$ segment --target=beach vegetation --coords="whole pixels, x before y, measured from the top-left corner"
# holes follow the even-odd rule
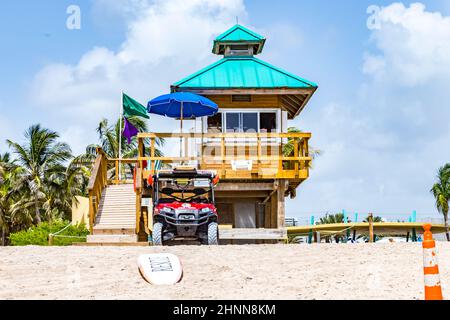
[[[118,119],[115,123],[110,124],[107,119],[103,119],[99,124],[96,130],[98,134],[99,143],[88,145],[84,154],[80,155],[73,160],[74,164],[84,168],[92,166],[97,156],[97,151],[100,147],[110,159],[119,159],[119,150],[123,159],[132,158],[136,158],[138,155],[138,143],[136,137],[132,137],[130,145],[123,136],[121,138],[121,129],[124,125],[123,120],[121,124]],[[133,116],[126,119],[140,132],[148,132],[148,128],[145,120],[139,117]],[[114,164],[110,162],[108,170],[110,179],[115,179],[115,170],[112,170]],[[165,143],[165,139],[158,138],[155,141],[158,146],[162,147]],[[121,170],[123,176],[125,171],[128,168],[131,172],[131,167],[127,168],[127,164],[122,164]],[[155,155],[159,157],[163,155],[159,148],[155,148]]]
[[[301,138],[291,138],[293,137],[289,138],[288,139],[287,143],[283,145],[283,156],[288,157],[293,157],[294,155],[294,151],[295,141],[300,142]],[[315,148],[309,144],[308,145],[308,152],[313,161],[318,157],[322,155],[323,151]],[[288,129],[288,133],[302,133],[303,131],[295,127],[289,127]],[[313,163],[309,162],[310,169],[314,168],[313,167]]]
[[[30,245],[47,246],[49,235],[56,233],[70,224],[70,221],[59,219],[52,222],[43,222],[36,226],[32,226],[24,230],[16,232],[10,234],[10,241],[12,246],[25,246]],[[65,246],[70,245],[74,242],[85,242],[89,231],[84,224],[77,226],[70,226],[57,236],[54,236],[53,245],[60,246]]]
[[[25,132],[23,141],[6,140],[10,153],[0,154],[0,219],[1,245],[7,245],[46,244],[48,233],[59,231],[56,228],[65,227],[59,221],[70,221],[73,201],[77,201],[75,196],[88,196],[87,188],[92,167],[97,155],[97,148],[101,147],[109,157],[117,159],[119,155],[119,141],[121,140],[122,158],[133,158],[137,156],[137,138],[133,137],[129,145],[125,139],[120,139],[120,121],[110,126],[107,120],[102,120],[97,128],[99,136],[99,144],[91,144],[86,149],[86,153],[75,158],[69,145],[61,140],[59,134],[38,124],[30,126]],[[137,117],[130,117],[129,121],[141,132],[148,131],[145,121]],[[62,240],[58,238],[54,242],[63,244],[71,242],[68,240]],[[162,146],[164,141],[160,139],[155,142]],[[78,235],[74,230],[68,229],[69,234],[73,231]],[[157,149],[158,156],[163,154]],[[111,170],[113,176],[115,170]]]
[[[436,182],[432,187],[430,191],[433,195],[435,199],[435,204],[438,211],[440,213],[443,215],[446,234],[447,241],[450,241],[449,227],[448,220],[449,205],[450,197],[450,163],[447,164],[439,168],[436,177]]]

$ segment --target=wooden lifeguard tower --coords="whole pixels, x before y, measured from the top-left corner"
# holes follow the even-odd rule
[[[235,25],[214,40],[212,53],[223,57],[211,65],[171,85],[171,92],[190,92],[202,95],[216,102],[219,106],[219,112],[214,116],[195,119],[194,129],[187,133],[142,133],[138,134],[139,158],[127,162],[136,164],[137,182],[135,201],[129,204],[135,204],[135,219],[126,229],[133,238],[140,232],[150,233],[151,226],[143,180],[156,171],[155,162],[170,165],[183,162],[202,170],[216,170],[221,179],[216,191],[216,200],[221,223],[220,238],[232,240],[267,240],[278,241],[287,238],[285,224],[285,197],[295,196],[295,191],[309,176],[310,157],[307,146],[312,133],[288,133],[288,121],[299,116],[316,90],[317,85],[256,58],[263,50],[267,39],[240,25]],[[91,229],[95,235],[97,213],[108,205],[100,199],[107,194],[111,184],[123,184],[124,181],[109,181],[104,176],[106,169],[101,169],[101,163],[114,162],[117,167],[117,159],[108,159],[97,159],[98,168],[94,170],[92,182],[93,196],[91,203]],[[175,156],[156,156],[155,147],[157,138],[164,138],[168,143],[181,141],[182,153]],[[128,188],[115,186],[118,196]],[[144,161],[149,164],[143,168]]]

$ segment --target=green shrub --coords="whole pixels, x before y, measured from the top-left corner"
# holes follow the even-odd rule
[[[68,221],[59,220],[52,223],[44,222],[37,226],[34,226],[26,230],[10,234],[11,246],[22,246],[31,245],[48,246],[48,237],[50,233],[56,233],[65,227],[71,222]],[[89,233],[85,225],[81,225],[77,226],[71,226],[58,235],[60,236],[73,236],[86,237]],[[74,242],[85,242],[86,238],[75,238],[55,237],[53,243],[56,246],[65,246],[70,245]]]

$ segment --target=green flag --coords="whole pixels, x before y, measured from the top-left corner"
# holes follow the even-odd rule
[[[137,116],[149,119],[146,108],[141,104],[135,100],[131,98],[125,94],[123,94],[123,107],[124,115],[129,117],[132,116]]]

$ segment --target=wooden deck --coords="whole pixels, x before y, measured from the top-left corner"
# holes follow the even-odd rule
[[[236,180],[252,180],[285,179],[301,182],[309,177],[309,169],[312,159],[309,154],[308,143],[311,137],[311,133],[209,133],[205,134],[185,133],[181,134],[161,133],[140,133],[138,137],[139,145],[139,156],[137,160],[141,162],[145,161],[149,162],[149,168],[143,168],[143,178],[155,173],[155,162],[159,161],[165,164],[182,163],[192,165],[202,170],[215,170],[219,175],[221,179]],[[183,153],[176,156],[155,156],[157,146],[156,141],[159,138],[165,139],[167,143],[181,144]],[[236,163],[247,161],[251,163],[251,169],[236,168]],[[283,155],[283,148],[289,141],[292,146],[292,153],[288,155]],[[150,146],[146,150],[145,145]]]

